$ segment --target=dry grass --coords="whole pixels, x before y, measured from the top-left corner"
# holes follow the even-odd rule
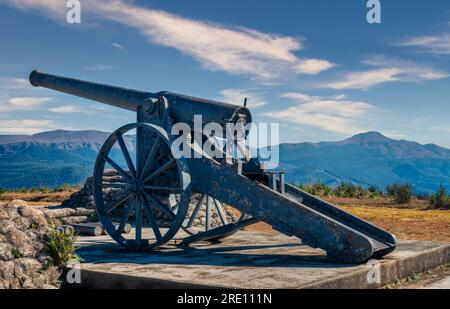
[[[324,198],[337,205],[343,209],[361,218],[377,225],[395,234],[398,239],[419,240],[428,240],[450,242],[450,210],[427,210],[428,202],[421,200],[414,200],[411,205],[394,205],[388,198],[376,199],[348,199],[332,197],[330,198]],[[269,232],[273,232],[272,228],[268,225],[263,223],[259,223],[248,228],[248,230]]]
[[[39,206],[53,204],[57,204],[69,198],[70,195],[78,191],[81,189],[76,187],[72,187],[64,190],[53,192],[36,191],[22,192],[16,191],[6,192],[1,195],[1,200],[5,202],[10,201],[16,199],[20,199],[28,202],[29,205],[35,206]]]
[[[398,239],[419,240],[429,240],[450,242],[450,210],[431,210],[409,209],[382,208],[362,206],[363,207],[353,206],[347,206],[342,208],[395,234]]]

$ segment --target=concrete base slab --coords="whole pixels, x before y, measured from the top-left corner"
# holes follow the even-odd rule
[[[185,248],[173,246],[179,239],[170,243],[156,252],[131,252],[120,248],[107,236],[81,238],[79,254],[83,258],[81,287],[86,288],[220,288],[273,289],[286,288],[290,289],[305,288],[376,288],[392,283],[397,279],[405,278],[414,273],[420,273],[446,263],[450,262],[450,244],[422,241],[401,241],[395,251],[378,262],[374,261],[363,265],[354,265],[342,264],[332,260],[321,250],[302,245],[297,238],[288,237],[281,234],[241,231],[217,244],[204,243]]]

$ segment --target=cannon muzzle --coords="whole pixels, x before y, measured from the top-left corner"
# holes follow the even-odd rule
[[[174,122],[183,122],[188,124],[193,128],[193,123],[194,115],[201,115],[204,124],[214,122],[224,125],[226,123],[235,123],[240,120],[246,123],[251,123],[252,119],[250,111],[246,108],[241,106],[192,97],[166,91],[154,93],[119,87],[107,85],[65,77],[48,74],[36,70],[31,73],[29,78],[30,82],[33,86],[39,86],[91,100],[121,108],[133,111],[137,111],[139,107],[143,105],[147,99],[158,99],[164,96],[169,101],[169,110]]]
[[[29,75],[30,83],[34,86],[39,86],[91,100],[126,109],[136,111],[139,105],[143,103],[145,99],[155,97],[155,94],[141,91],[106,85],[97,83],[91,82],[65,77],[47,74],[36,70]]]

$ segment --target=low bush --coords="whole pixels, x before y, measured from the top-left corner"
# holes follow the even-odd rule
[[[409,204],[411,201],[413,197],[413,193],[411,184],[393,184],[388,186],[387,187],[387,191],[389,196],[391,196],[396,204]]]
[[[429,198],[430,204],[433,209],[450,209],[450,197],[447,193],[446,188],[442,185],[441,185],[438,190],[435,194],[431,194]]]

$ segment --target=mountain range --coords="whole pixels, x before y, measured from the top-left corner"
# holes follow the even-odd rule
[[[320,181],[330,185],[337,185],[341,182],[351,182],[366,187],[373,185],[381,189],[392,183],[411,183],[417,193],[428,193],[435,191],[441,183],[450,189],[450,150],[433,144],[422,145],[411,141],[391,139],[377,132],[366,132],[341,141],[333,142],[280,144],[280,167],[287,171],[287,181],[301,183]],[[59,130],[30,135],[0,135],[0,188],[16,188],[44,186],[53,187],[64,184],[80,184],[91,174],[99,149],[110,133],[95,131],[71,131]],[[133,146],[133,136],[127,136],[126,143]]]

